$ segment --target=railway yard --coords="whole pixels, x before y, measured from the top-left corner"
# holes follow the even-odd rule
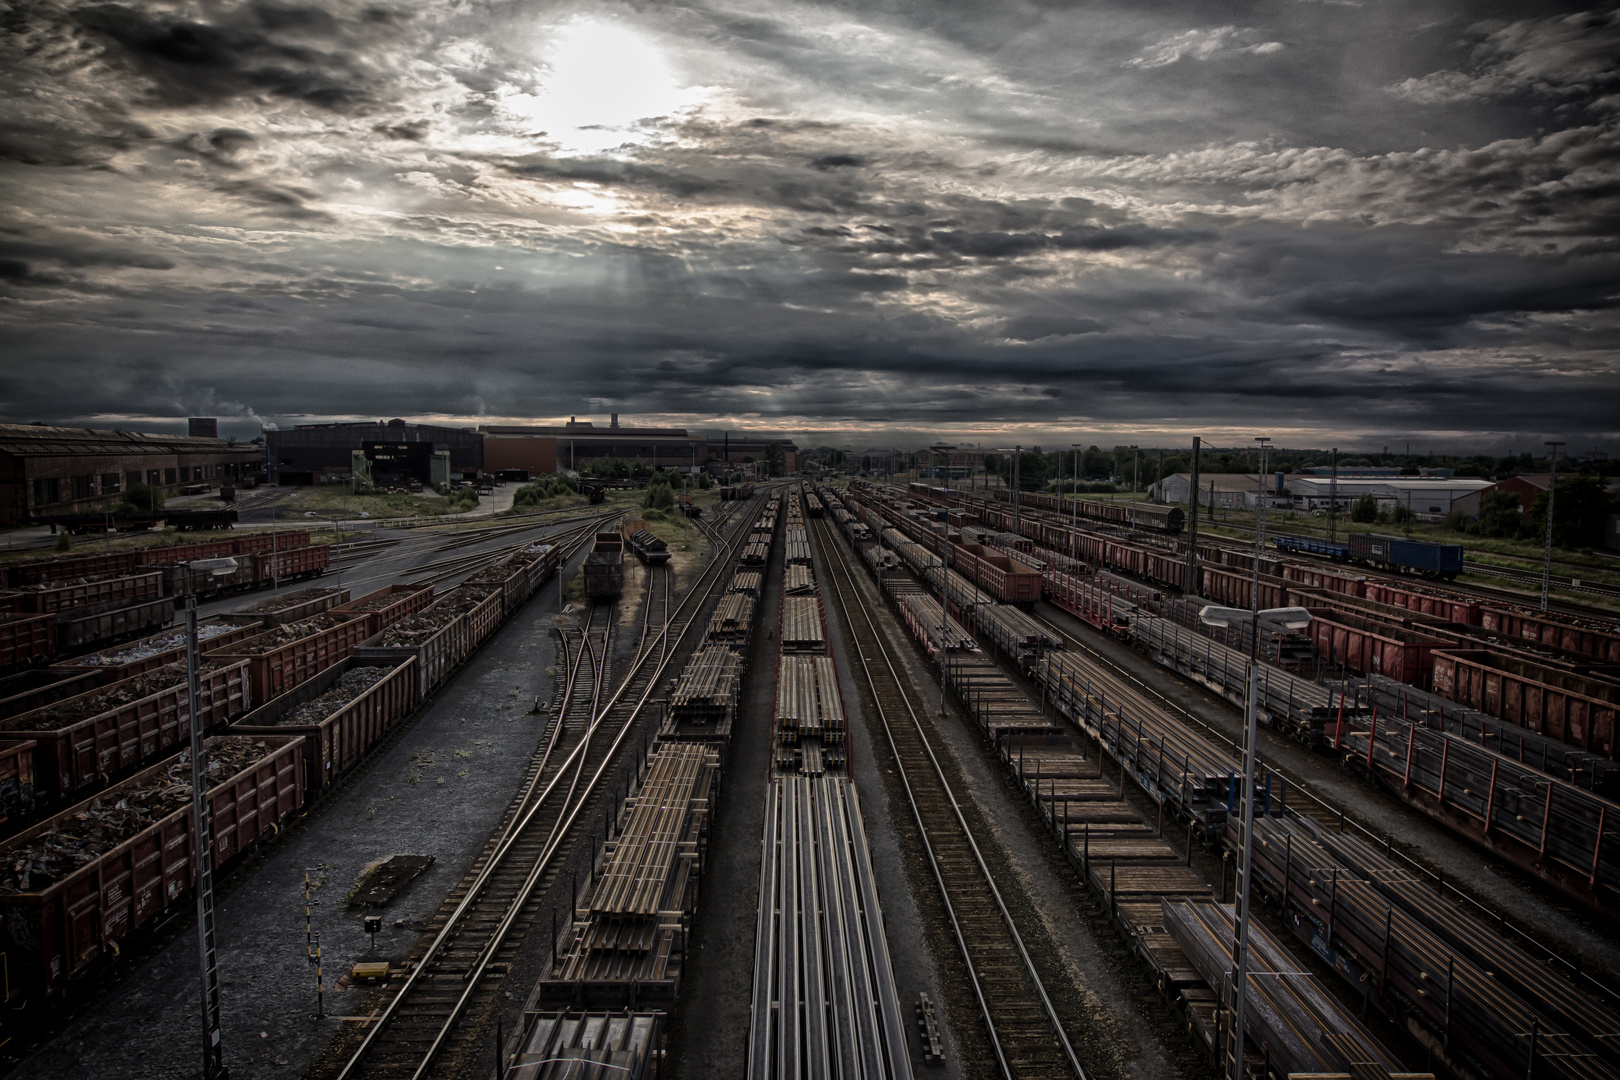
[[[1368,564],[1300,542],[1265,551],[1225,537],[1190,543],[1181,509],[839,481],[740,485],[678,524],[616,505],[426,527],[391,522],[326,545],[300,527],[201,529],[172,544],[0,563],[0,933],[5,989],[0,1062],[17,1077],[196,1076],[204,1039],[189,755],[194,724],[206,737],[215,988],[222,1059],[234,1077],[805,1078],[1220,1076],[1236,1044],[1245,1076],[1620,1076],[1620,766],[1620,624],[1566,596],[1543,613],[1505,590]],[[1255,821],[1242,1033],[1234,1040],[1234,945],[1245,806]],[[1201,605],[1249,606],[1305,609],[1309,627],[1259,636],[1201,621]],[[1255,651],[1260,766],[1246,784],[1241,742],[1250,650]],[[187,688],[187,594],[198,608],[198,684]]]

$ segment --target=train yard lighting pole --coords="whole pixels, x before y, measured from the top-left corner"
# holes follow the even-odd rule
[[[1553,520],[1557,473],[1556,464],[1558,448],[1566,444],[1562,441],[1549,441],[1544,444],[1551,448],[1550,479],[1548,491],[1548,499],[1546,532],[1540,606],[1540,610],[1544,612],[1549,611],[1550,591],[1550,576],[1553,530]]]
[[[950,533],[949,512],[947,508],[944,521],[942,552],[942,575],[940,589],[941,621],[940,631],[941,694],[939,715],[943,718],[947,711],[948,681],[947,647],[948,633],[949,562],[950,550]],[[947,474],[949,458],[946,454]]]
[[[1201,437],[1193,437],[1189,487],[1189,502],[1188,535],[1183,593],[1189,597],[1198,596],[1197,565],[1197,538]]]
[[[204,739],[200,707],[200,672],[195,575],[228,576],[239,568],[234,557],[193,560],[186,564],[185,629],[192,799],[193,856],[199,950],[203,1063],[202,1076],[206,1080],[229,1077],[224,1065],[214,929],[211,816],[205,784]]]
[[[1077,561],[1078,495],[1078,479],[1080,475],[1081,455],[1082,444],[1071,444],[1074,454],[1075,467],[1074,471],[1075,481],[1075,488],[1071,510],[1070,555],[1071,561]]]
[[[1241,803],[1242,831],[1238,887],[1235,902],[1236,937],[1234,942],[1231,1014],[1233,1019],[1228,1035],[1227,1074],[1232,1080],[1241,1080],[1247,970],[1253,835],[1258,748],[1257,743],[1258,643],[1262,624],[1272,624],[1288,629],[1303,629],[1312,619],[1307,609],[1295,607],[1255,610],[1206,606],[1199,610],[1199,619],[1207,625],[1224,628],[1234,624],[1251,623],[1251,648],[1245,703],[1245,740]]]

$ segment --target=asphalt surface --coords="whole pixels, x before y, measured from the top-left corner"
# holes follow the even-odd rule
[[[224,1055],[234,1078],[301,1076],[320,1055],[361,992],[335,988],[340,976],[361,960],[404,960],[421,935],[412,927],[432,914],[478,853],[520,781],[543,726],[543,717],[527,715],[536,694],[550,698],[557,588],[545,586],[440,691],[406,720],[391,744],[350,779],[334,800],[293,827],[264,860],[225,877],[216,911]],[[160,1078],[196,1076],[201,1054],[197,946],[194,924],[186,926],[136,972],[82,1010],[60,1031],[17,1067],[16,1077]],[[346,909],[345,897],[368,866],[397,853],[431,854],[437,861],[384,910],[384,928],[372,950],[360,926],[361,912]],[[449,557],[432,549],[445,539],[417,537],[353,568],[343,582],[358,594],[395,579],[401,566]],[[313,924],[323,944],[326,1019],[316,1019],[316,973],[306,958],[304,880],[307,868],[316,884]],[[245,603],[241,595],[206,605],[204,610],[227,610]],[[509,535],[461,552],[512,545],[520,538]],[[281,591],[310,587],[303,581]]]

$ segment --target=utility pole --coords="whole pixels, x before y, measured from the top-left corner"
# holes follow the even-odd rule
[[[1015,450],[1013,474],[1013,503],[1015,522],[1015,533],[1021,535],[1020,520],[1020,476],[1021,454],[1022,450],[1021,445],[1015,445]]]
[[[1337,449],[1333,448],[1330,453],[1330,498],[1328,532],[1328,541],[1336,544],[1337,492]]]
[[[228,1071],[224,1065],[216,947],[213,884],[213,837],[206,779],[204,735],[200,710],[200,654],[197,623],[197,600],[194,575],[197,571],[222,576],[237,570],[236,560],[228,558],[195,560],[186,565],[185,629],[188,701],[195,894],[201,986],[202,1074],[205,1080],[228,1077]]]
[[[1071,532],[1070,555],[1071,561],[1075,561],[1077,557],[1078,495],[1078,481],[1081,471],[1081,444],[1070,444],[1075,451],[1074,460],[1075,488],[1074,499],[1071,509]]]
[[[1230,1047],[1230,1080],[1241,1080],[1244,1039],[1248,933],[1252,878],[1252,847],[1254,828],[1254,785],[1258,754],[1257,741],[1257,705],[1260,625],[1259,557],[1262,551],[1264,523],[1264,491],[1267,437],[1256,437],[1260,445],[1258,484],[1260,497],[1257,504],[1256,547],[1252,591],[1251,643],[1246,718],[1245,770],[1242,789],[1243,843],[1234,908],[1237,928],[1234,950],[1234,1016]]]
[[[1160,486],[1161,497],[1164,490],[1162,484],[1164,477],[1164,451],[1161,447],[1158,451],[1157,470],[1155,484]]]
[[[1193,437],[1189,493],[1189,510],[1187,550],[1183,592],[1185,596],[1194,597],[1198,596],[1197,581],[1197,509],[1199,498],[1199,470],[1201,437]]]
[[[1540,609],[1544,612],[1549,611],[1550,591],[1550,576],[1556,484],[1557,475],[1556,468],[1558,448],[1566,444],[1562,441],[1549,441],[1544,444],[1551,448],[1551,463],[1548,496],[1546,535]]]

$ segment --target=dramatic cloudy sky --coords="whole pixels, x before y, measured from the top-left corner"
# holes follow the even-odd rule
[[[1499,445],[1558,435],[1578,449],[1620,441],[1620,238],[1620,7],[1426,0],[1258,0],[1248,3],[711,0],[631,4],[423,0],[143,3],[0,1],[0,412],[5,420],[160,425],[190,413],[219,414],[236,433],[317,416],[522,419],[623,412],[627,421],[778,429],[848,443],[877,428],[982,439],[1242,439],[1262,431],[1287,444]]]

